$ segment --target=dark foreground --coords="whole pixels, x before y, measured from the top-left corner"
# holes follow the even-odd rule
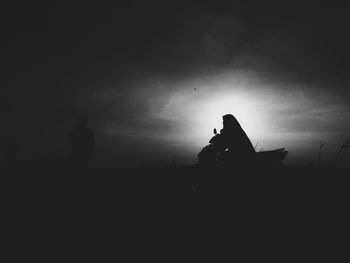
[[[88,255],[99,246],[121,252],[131,249],[129,257],[144,255],[144,260],[150,252],[159,256],[159,251],[165,249],[175,250],[167,256],[175,259],[182,249],[200,256],[208,252],[201,244],[214,246],[220,243],[220,247],[241,253],[243,249],[247,249],[246,257],[254,256],[258,253],[270,253],[275,256],[281,249],[294,250],[294,255],[299,251],[310,251],[316,247],[318,255],[326,254],[327,250],[319,250],[320,246],[329,248],[335,244],[338,250],[346,249],[348,243],[338,241],[344,238],[348,239],[350,188],[349,168],[343,167],[301,167],[247,168],[235,171],[215,168],[153,166],[133,167],[90,167],[84,170],[55,166],[23,166],[2,169],[2,178],[3,210],[2,216],[7,222],[3,224],[10,232],[6,240],[9,245],[31,247],[27,253],[40,257],[44,251],[49,251],[49,259],[59,257],[67,250],[79,251],[83,248],[83,254]],[[339,253],[331,253],[333,261]],[[284,257],[294,257],[288,251]],[[96,256],[100,261],[103,253]],[[93,246],[92,251],[85,248]],[[262,260],[264,254],[259,254]],[[139,249],[146,249],[142,253]]]

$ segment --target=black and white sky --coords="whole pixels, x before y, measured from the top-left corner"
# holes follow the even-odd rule
[[[349,67],[350,63],[349,8],[333,1],[328,4],[290,1],[186,1],[130,1],[126,3],[94,1],[25,1],[7,3],[3,8],[3,38],[6,45],[3,49],[4,76],[1,91],[1,128],[2,142],[11,134],[16,135],[23,155],[35,155],[55,153],[67,155],[69,150],[69,132],[79,115],[86,114],[90,117],[89,127],[94,130],[97,143],[95,162],[118,163],[170,163],[174,157],[180,163],[194,163],[199,150],[209,142],[213,128],[221,129],[223,113],[235,114],[258,151],[285,147],[290,152],[286,163],[303,163],[316,160],[320,144],[324,144],[324,158],[330,161],[343,142],[350,136]]]

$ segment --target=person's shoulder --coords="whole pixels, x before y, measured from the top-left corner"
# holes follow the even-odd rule
[[[94,133],[91,129],[87,128],[86,129],[87,133],[91,134],[89,135],[94,135]]]

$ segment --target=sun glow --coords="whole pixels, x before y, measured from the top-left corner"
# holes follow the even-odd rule
[[[226,114],[231,114],[235,116],[255,147],[257,143],[259,149],[273,147],[276,137],[279,133],[275,115],[277,109],[286,104],[274,90],[270,85],[266,85],[254,76],[247,73],[236,72],[231,74],[221,74],[196,80],[173,84],[164,82],[153,96],[148,96],[150,103],[152,116],[160,121],[173,124],[167,138],[187,149],[197,151],[207,144],[212,136],[214,127],[219,132],[223,127],[222,120],[222,116]],[[162,86],[173,86],[172,92],[166,93],[158,92],[163,90]]]
[[[157,82],[139,94],[141,99],[146,101],[149,108],[148,118],[153,123],[163,123],[162,129],[153,132],[154,137],[166,140],[174,152],[180,148],[182,152],[187,151],[191,157],[195,158],[197,153],[207,144],[213,135],[214,127],[219,133],[222,128],[222,115],[231,114],[235,116],[248,136],[257,151],[285,148],[290,152],[289,158],[297,159],[295,152],[300,152],[304,155],[313,153],[314,146],[329,141],[331,136],[335,142],[339,134],[334,132],[329,132],[330,125],[335,126],[329,122],[339,118],[339,113],[345,112],[348,108],[343,105],[339,109],[337,101],[328,96],[318,96],[316,100],[314,90],[310,87],[312,92],[306,93],[304,87],[296,87],[281,83],[268,82],[252,74],[238,72],[230,74],[221,74],[188,81],[172,83]]]
[[[212,92],[204,92],[200,95],[183,92],[173,94],[166,106],[162,110],[161,112],[157,112],[157,116],[169,120],[181,121],[183,124],[178,132],[174,136],[177,141],[183,141],[187,144],[197,147],[202,147],[207,144],[210,139],[213,135],[213,130],[215,127],[219,133],[222,128],[222,116],[226,114],[233,114],[237,119],[251,140],[253,144],[260,142],[262,138],[266,138],[270,132],[267,110],[267,102],[255,94],[251,94],[247,91],[237,90],[233,91],[221,91],[219,95]]]
[[[215,127],[219,132],[222,127],[222,116],[229,113],[234,115],[237,119],[250,138],[256,138],[267,132],[266,117],[262,108],[259,106],[260,102],[241,94],[228,93],[224,95],[215,97],[202,102],[198,107],[199,109],[195,115],[195,118],[198,122],[200,134],[199,137],[208,136],[208,132],[212,132]]]

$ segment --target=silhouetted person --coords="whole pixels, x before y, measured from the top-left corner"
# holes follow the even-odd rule
[[[261,165],[266,166],[280,164],[284,160],[288,153],[284,148],[273,150],[272,151],[256,152],[251,142],[235,117],[230,114],[223,115],[223,128],[218,134],[215,128],[214,131],[214,135],[209,142],[209,144],[202,149],[198,155],[200,165],[209,166],[215,164],[219,164],[239,166],[248,166]]]
[[[220,130],[219,154],[221,161],[228,162],[233,162],[236,164],[245,164],[252,161],[255,157],[255,150],[251,142],[246,134],[237,120],[234,116],[230,114],[223,115],[223,129]]]
[[[70,136],[71,142],[71,146],[70,159],[73,165],[82,166],[86,166],[91,160],[93,156],[94,151],[95,143],[94,133],[87,127],[88,121],[88,117],[85,115],[79,117],[76,125],[71,132]]]

